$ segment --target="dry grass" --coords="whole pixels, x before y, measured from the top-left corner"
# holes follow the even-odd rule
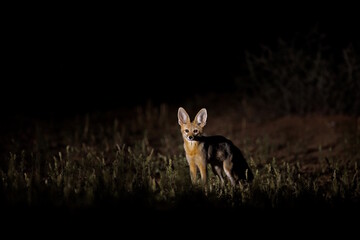
[[[216,109],[208,108],[209,120],[205,129],[208,134],[222,134],[233,140],[243,151],[255,174],[254,182],[249,185],[242,185],[232,188],[229,184],[222,188],[218,179],[209,170],[210,180],[207,192],[200,185],[192,187],[182,145],[182,141],[176,117],[176,107],[166,105],[154,106],[150,104],[127,112],[110,112],[102,115],[90,114],[62,121],[34,122],[36,126],[8,139],[7,152],[4,153],[0,171],[1,201],[3,206],[52,206],[56,207],[65,206],[73,209],[100,206],[112,206],[116,208],[123,208],[125,203],[130,207],[159,210],[164,209],[177,209],[200,205],[207,208],[268,208],[330,206],[352,206],[358,204],[360,191],[359,178],[359,158],[360,132],[355,118],[343,116],[330,116],[314,115],[305,117],[289,116],[272,120],[262,120],[233,109]]]

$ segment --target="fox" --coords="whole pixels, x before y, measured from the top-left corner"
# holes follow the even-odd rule
[[[221,135],[207,136],[202,132],[207,122],[207,112],[206,108],[202,108],[196,115],[193,121],[191,121],[189,115],[183,107],[179,107],[178,112],[178,123],[180,127],[184,144],[185,155],[189,166],[191,182],[195,184],[197,180],[197,172],[199,170],[202,183],[206,185],[207,181],[207,164],[210,164],[214,175],[218,176],[223,186],[225,183],[224,176],[225,174],[232,186],[243,180],[250,182],[254,179],[253,173],[249,166],[240,149],[234,145],[232,141]]]

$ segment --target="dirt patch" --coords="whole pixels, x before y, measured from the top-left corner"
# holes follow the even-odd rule
[[[339,160],[343,164],[347,164],[350,160],[359,162],[360,154],[358,150],[360,143],[360,118],[351,116],[314,114],[305,116],[291,115],[275,118],[266,118],[264,109],[257,111],[247,105],[234,100],[234,104],[222,104],[211,98],[210,104],[196,102],[185,107],[192,119],[200,108],[206,107],[208,111],[208,118],[205,133],[209,135],[222,135],[233,141],[245,154],[249,158],[254,158],[256,163],[262,165],[274,161],[281,163],[286,162],[295,164],[299,162],[304,171],[317,171],[330,162]],[[178,106],[164,104],[159,106],[149,105],[136,108],[122,109],[118,111],[113,111],[96,115],[90,113],[88,116],[71,118],[67,120],[45,121],[41,122],[34,119],[25,121],[22,117],[16,120],[22,124],[13,124],[17,130],[11,131],[7,128],[1,139],[1,152],[5,158],[16,149],[34,151],[32,143],[37,136],[43,136],[46,145],[51,142],[62,148],[54,147],[56,153],[62,150],[64,146],[89,141],[89,137],[85,139],[83,131],[88,120],[91,132],[87,135],[102,136],[114,139],[113,134],[116,128],[118,138],[127,145],[135,144],[140,140],[146,139],[154,150],[164,155],[176,155],[183,154],[182,140],[177,119]],[[261,117],[256,113],[261,112]],[[16,144],[12,143],[13,138]]]
[[[247,148],[250,155],[255,155],[267,148],[268,158],[261,161],[264,163],[269,162],[274,159],[279,162],[285,161],[291,163],[299,162],[303,167],[305,171],[317,171],[323,165],[335,158],[344,162],[348,161],[349,155],[349,151],[353,151],[358,158],[355,148],[360,135],[360,118],[351,116],[337,115],[327,115],[315,114],[304,116],[290,115],[278,118],[265,120],[251,116],[247,116],[240,111],[233,110],[214,116],[210,114],[206,131],[207,135],[218,134],[224,135],[232,139],[235,144],[241,147],[242,149]]]

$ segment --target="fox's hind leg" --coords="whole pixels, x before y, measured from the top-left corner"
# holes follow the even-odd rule
[[[224,185],[224,180],[222,174],[222,170],[220,166],[216,165],[211,165],[212,169],[214,174],[218,176],[221,181],[221,184]]]
[[[233,177],[231,172],[232,172],[233,165],[231,161],[229,160],[231,159],[228,159],[223,162],[223,168],[225,173],[229,179],[233,187],[234,185],[235,187],[235,179]]]

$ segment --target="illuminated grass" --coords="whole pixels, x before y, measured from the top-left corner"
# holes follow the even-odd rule
[[[248,140],[243,150],[256,176],[251,184],[243,183],[234,188],[227,183],[224,187],[209,169],[209,186],[205,189],[200,185],[192,186],[187,165],[182,148],[182,144],[176,124],[165,121],[168,113],[165,107],[161,110],[149,106],[144,109],[139,109],[134,122],[130,121],[119,122],[115,117],[110,124],[105,124],[100,121],[93,121],[90,116],[76,120],[77,124],[67,125],[60,131],[46,131],[39,126],[36,131],[36,144],[25,149],[20,148],[8,153],[4,159],[0,172],[1,203],[5,206],[47,206],[77,208],[97,206],[119,206],[126,202],[152,209],[176,209],[202,201],[202,207],[241,208],[246,207],[269,208],[319,206],[323,207],[352,205],[358,203],[360,195],[359,176],[359,161],[356,150],[346,159],[322,157],[320,171],[314,172],[305,172],[299,161],[291,162],[276,159],[273,155],[273,149],[267,137],[256,140],[255,144],[263,147],[252,153],[246,147],[251,145]],[[353,147],[359,149],[359,135],[353,139]],[[162,131],[158,130],[159,121],[162,125]]]

